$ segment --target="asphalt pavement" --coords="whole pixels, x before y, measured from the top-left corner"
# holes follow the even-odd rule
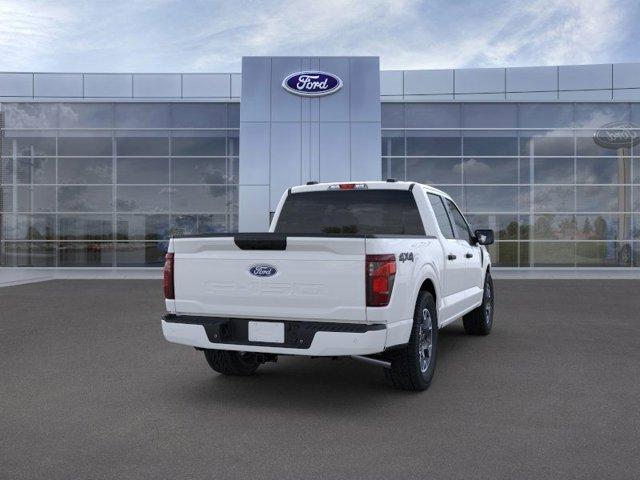
[[[397,392],[386,384],[381,369],[348,359],[339,360],[281,357],[277,363],[264,365],[253,378],[222,377],[210,370],[200,352],[164,341],[159,322],[164,309],[160,281],[97,280],[89,281],[56,281],[0,288],[0,479],[151,479],[178,478],[335,479],[637,479],[640,471],[640,280],[496,280],[496,315],[492,334],[486,337],[466,337],[459,321],[441,331],[437,369],[432,387],[424,393]]]

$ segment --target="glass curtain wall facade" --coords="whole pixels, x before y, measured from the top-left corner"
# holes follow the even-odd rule
[[[2,141],[2,162],[0,170],[0,266],[37,267],[101,267],[158,266],[162,264],[168,238],[175,233],[205,233],[237,230],[239,103],[133,103],[3,103],[1,109],[5,125]]]
[[[473,228],[494,228],[497,242],[490,248],[495,265],[506,267],[640,267],[640,146],[633,146],[631,141],[617,148],[604,148],[594,141],[595,131],[612,122],[633,122],[640,125],[640,104],[631,103],[382,103],[382,177],[417,181],[434,185],[450,194],[466,214]]]

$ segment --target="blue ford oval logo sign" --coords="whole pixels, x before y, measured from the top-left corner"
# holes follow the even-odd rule
[[[274,266],[263,264],[259,265],[255,265],[250,268],[249,271],[252,275],[259,277],[270,277],[276,274],[278,270]]]
[[[330,73],[319,71],[305,71],[294,73],[286,77],[283,81],[282,85],[285,90],[296,95],[312,97],[328,95],[337,91],[342,87],[343,83],[340,78]]]

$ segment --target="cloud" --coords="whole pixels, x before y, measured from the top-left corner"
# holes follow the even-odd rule
[[[325,0],[321,2],[294,0],[283,2],[260,0],[178,2],[173,0],[90,2],[37,2],[6,0],[0,7],[0,70],[133,71],[239,71],[242,55],[380,55],[382,69],[488,67],[637,61],[639,4],[632,0],[603,0],[592,2],[579,0],[481,1],[454,2],[447,0]]]

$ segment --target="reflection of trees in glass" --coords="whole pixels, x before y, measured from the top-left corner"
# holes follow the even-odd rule
[[[574,216],[567,216],[545,215],[537,217],[534,226],[535,237],[539,239],[573,239],[576,228],[576,222]]]

